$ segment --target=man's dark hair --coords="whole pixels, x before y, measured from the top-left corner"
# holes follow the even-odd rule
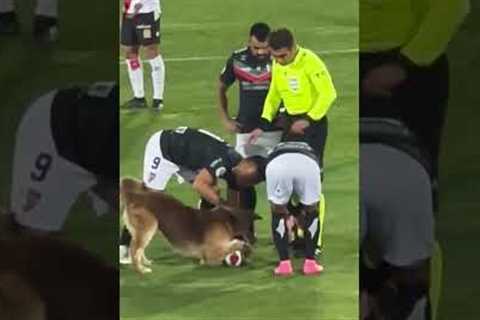
[[[284,28],[280,28],[271,32],[268,39],[270,47],[274,50],[278,50],[283,48],[287,48],[290,49],[293,47],[294,43],[294,39],[293,35],[288,29]]]
[[[256,39],[261,42],[265,42],[267,39],[271,29],[270,28],[267,24],[262,22],[258,22],[258,23],[253,24],[250,29],[250,36],[255,36]]]

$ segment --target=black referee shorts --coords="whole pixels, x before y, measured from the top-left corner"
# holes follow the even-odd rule
[[[133,17],[124,16],[122,21],[121,34],[121,45],[128,46],[134,47],[139,46],[146,46],[160,43],[160,18],[156,20],[154,12],[148,13],[138,14]]]
[[[372,53],[360,53],[360,88],[363,80],[370,71],[383,64],[396,63],[405,65],[407,72],[407,80],[395,89],[392,96],[388,98],[380,98],[370,96],[362,90],[360,90],[360,117],[377,117],[397,119],[406,125],[417,137],[422,145],[427,148],[427,152],[431,155],[432,167],[435,176],[438,169],[437,161],[439,153],[440,141],[445,118],[448,96],[449,80],[448,63],[445,55],[438,58],[432,65],[424,67],[406,65],[400,60],[397,49],[388,52]]]
[[[282,138],[282,142],[285,141],[302,141],[308,143],[310,147],[314,150],[317,156],[319,157],[320,167],[323,168],[323,163],[324,151],[327,138],[328,134],[328,121],[325,115],[321,120],[312,122],[311,121],[310,126],[305,129],[305,134],[301,136],[296,135],[294,136],[289,133],[292,124],[297,120],[306,118],[304,114],[299,116],[287,116],[288,123],[285,128]]]

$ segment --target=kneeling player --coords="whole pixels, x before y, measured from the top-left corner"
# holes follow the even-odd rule
[[[240,198],[244,198],[243,193],[246,187],[250,187],[263,180],[263,158],[243,158],[235,149],[220,138],[205,130],[181,127],[171,130],[162,130],[152,135],[146,144],[144,160],[143,181],[147,188],[164,191],[171,177],[175,175],[182,180],[187,180],[199,194],[202,198],[201,208],[210,208],[222,202],[217,186],[218,178],[226,181],[230,193],[235,194]],[[128,248],[131,238],[126,228],[124,228],[121,239],[120,254],[120,263],[125,264],[130,263]],[[243,205],[248,209],[253,209],[254,203]]]
[[[279,255],[280,262],[273,272],[277,276],[288,276],[294,273],[288,251],[288,242],[287,221],[289,213],[287,206],[292,195],[296,195],[302,206],[304,217],[305,258],[302,272],[306,275],[315,275],[320,273],[324,268],[315,261],[315,251],[318,240],[320,227],[318,213],[321,190],[321,184],[319,160],[314,150],[305,142],[284,142],[276,146],[272,151],[267,161],[266,174],[267,195],[271,205],[272,215],[272,228],[273,240]]]
[[[117,164],[118,148],[117,134],[118,130],[118,120],[116,108],[118,101],[118,86],[108,83],[98,83],[87,87],[76,86],[66,89],[52,91],[38,98],[30,107],[24,115],[17,130],[13,166],[10,211],[13,215],[13,221],[21,229],[39,232],[56,232],[61,231],[72,205],[82,193],[87,192],[93,202],[94,207],[99,215],[112,210],[116,203],[116,195],[118,176]]]

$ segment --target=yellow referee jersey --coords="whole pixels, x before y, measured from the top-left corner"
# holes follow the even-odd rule
[[[396,48],[401,48],[402,53],[418,65],[429,65],[444,52],[451,38],[464,18],[469,9],[469,0],[360,0],[360,51],[365,52],[372,52],[385,51]]]
[[[298,47],[298,51],[294,60],[289,65],[280,65],[274,61],[272,67],[272,78],[269,90],[263,106],[262,118],[270,122],[276,115],[282,100],[288,114],[293,115],[308,113],[307,114],[312,120],[319,120],[324,117],[337,95],[329,73],[325,65],[317,55],[308,49]]]

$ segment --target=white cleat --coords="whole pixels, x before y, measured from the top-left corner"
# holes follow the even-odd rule
[[[124,245],[120,245],[119,248],[119,260],[120,264],[125,265],[132,264],[132,260],[130,255],[129,253],[129,249],[128,247]]]

